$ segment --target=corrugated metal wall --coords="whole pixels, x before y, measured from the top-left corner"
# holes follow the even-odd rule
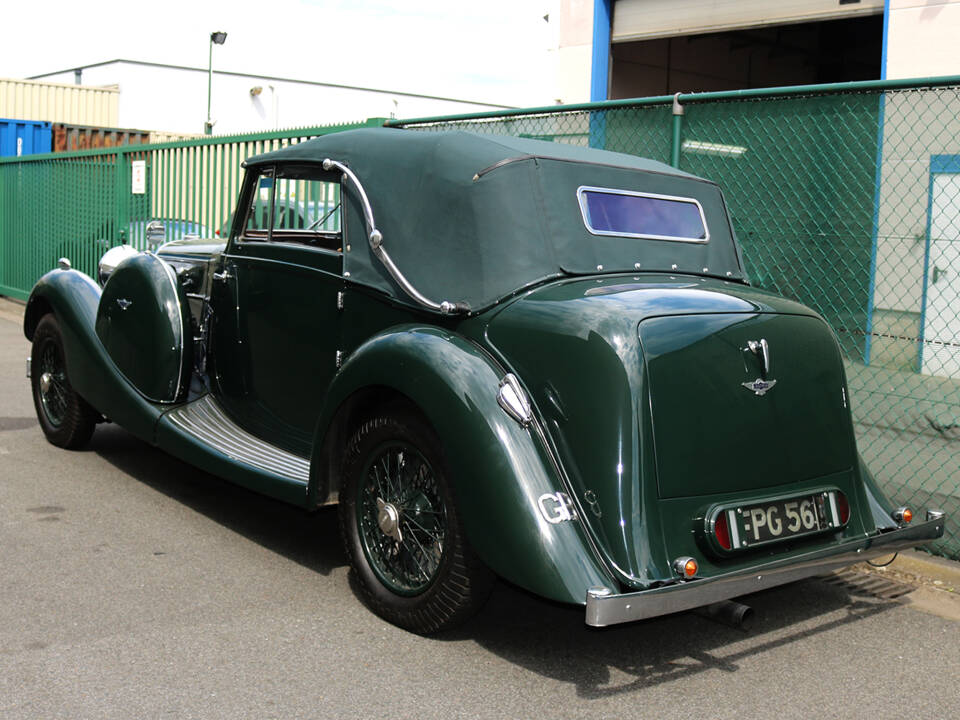
[[[884,0],[780,0],[774,3],[767,0],[616,0],[613,17],[612,38],[613,43],[665,37],[724,31],[751,27],[826,20],[883,13]]]
[[[78,125],[117,127],[119,119],[119,87],[94,87],[51,83],[26,80],[0,78],[0,117],[12,119],[37,120]]]

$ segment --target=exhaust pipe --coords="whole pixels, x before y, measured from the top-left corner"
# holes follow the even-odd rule
[[[744,604],[731,600],[727,600],[694,609],[694,613],[706,618],[745,632],[752,628],[753,620],[753,612],[752,608]]]

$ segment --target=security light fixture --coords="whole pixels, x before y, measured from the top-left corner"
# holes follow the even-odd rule
[[[208,99],[207,118],[204,127],[204,134],[211,135],[214,122],[211,119],[211,105],[212,83],[212,50],[214,44],[219,45],[224,44],[227,36],[227,32],[217,31],[210,34],[208,72]]]

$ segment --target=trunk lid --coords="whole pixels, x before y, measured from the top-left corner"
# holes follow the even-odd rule
[[[848,414],[840,355],[831,333],[822,320],[808,316],[760,312],[737,314],[714,313],[645,319],[639,323],[639,334],[650,384],[650,405],[655,446],[659,497],[670,498],[765,488],[825,476],[852,467]],[[768,366],[764,368],[764,342]]]

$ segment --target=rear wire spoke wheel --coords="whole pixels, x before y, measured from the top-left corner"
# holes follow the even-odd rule
[[[64,349],[58,322],[53,314],[47,314],[40,321],[34,333],[31,354],[31,386],[35,408],[40,425],[49,442],[60,447],[74,449],[82,447],[89,441],[99,416],[80,395],[73,390],[67,375]]]
[[[364,423],[349,442],[343,465],[343,487],[340,498],[340,520],[344,542],[365,601],[377,614],[395,624],[423,635],[455,627],[475,613],[489,593],[492,575],[475,556],[463,537],[438,439],[429,426],[412,413],[377,417]]]

